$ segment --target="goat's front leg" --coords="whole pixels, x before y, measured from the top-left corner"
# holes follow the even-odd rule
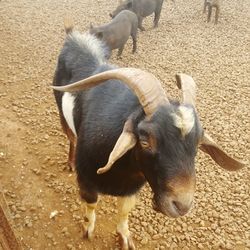
[[[122,249],[135,249],[135,247],[132,238],[131,238],[128,226],[128,215],[135,205],[136,198],[134,194],[133,196],[125,197],[120,197],[117,199],[118,209],[118,216],[117,233],[119,234],[121,242],[121,245]]]
[[[207,12],[206,11],[207,5],[207,0],[205,0],[204,3],[203,13]]]
[[[86,203],[86,210],[84,218],[84,226],[83,224],[84,230],[84,234],[87,238],[91,240],[93,238],[93,234],[95,225],[96,217],[95,210],[97,205],[97,201],[96,203]]]
[[[216,6],[215,19],[215,24],[218,24],[218,21],[220,9],[219,6]]]
[[[117,59],[120,59],[121,58],[121,54],[122,54],[124,47],[124,43],[118,50]]]
[[[211,18],[212,11],[212,7],[211,4],[208,4],[208,13],[207,22],[210,22]]]
[[[84,237],[86,237],[91,240],[93,238],[93,234],[95,225],[96,217],[95,211],[98,201],[98,194],[94,192],[87,192],[85,191],[85,187],[83,187],[82,183],[78,181],[78,182],[80,186],[80,195],[83,201],[85,201],[83,204],[85,209],[84,220],[83,228],[84,230]]]

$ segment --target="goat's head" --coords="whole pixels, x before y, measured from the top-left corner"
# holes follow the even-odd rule
[[[89,28],[89,32],[92,36],[93,34],[97,39],[102,40],[104,35],[104,32],[98,27],[94,27],[92,23],[91,22]]]
[[[195,96],[196,86],[193,80],[190,76],[184,74],[180,74],[176,76],[178,87],[183,90],[183,100],[182,104],[169,102],[159,81],[151,74],[138,69],[126,68],[121,68],[108,71],[95,75],[73,84],[62,87],[53,87],[54,89],[64,91],[75,91],[90,88],[109,79],[117,79],[121,80],[131,88],[139,99],[145,113],[145,118],[134,127],[134,123],[131,118],[126,121],[122,132],[109,156],[108,163],[102,168],[98,169],[98,175],[107,171],[113,166],[114,162],[124,155],[127,151],[133,148],[137,162],[141,166],[141,170],[152,188],[154,194],[153,203],[156,210],[172,217],[177,217],[186,214],[189,210],[192,204],[195,190],[195,172],[194,163],[195,157],[198,147],[203,151],[207,153],[223,168],[229,170],[237,170],[243,167],[244,164],[230,157],[204,132],[200,124],[195,107]]]
[[[132,0],[126,0],[124,1],[119,1],[119,5],[117,7],[113,12],[109,14],[112,19],[122,11],[125,10],[132,10]]]

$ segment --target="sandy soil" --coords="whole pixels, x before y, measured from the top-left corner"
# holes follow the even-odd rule
[[[58,56],[64,40],[63,19],[67,14],[72,16],[78,29],[83,32],[88,29],[90,23],[101,24],[109,21],[108,13],[115,8],[117,1],[99,0],[66,1],[50,0],[1,0],[0,6],[0,180],[13,217],[15,229],[24,249],[118,249],[117,238],[115,233],[116,213],[115,198],[103,196],[98,207],[95,237],[92,243],[82,238],[81,224],[83,216],[74,173],[69,173],[66,163],[67,159],[68,143],[60,128],[57,110],[50,87]],[[169,96],[179,98],[180,94],[175,86],[174,77],[177,72],[184,72],[192,75],[199,86],[197,102],[200,118],[204,126],[220,145],[228,151],[231,155],[249,163],[250,147],[249,120],[250,84],[250,11],[249,0],[228,0],[223,3],[218,25],[206,24],[206,16],[202,14],[203,2],[194,0],[176,0],[176,6],[173,10],[172,1],[165,1],[158,29],[152,29],[152,17],[148,17],[144,23],[146,31],[139,33],[138,51],[135,55],[131,55],[132,45],[131,40],[127,43],[121,60],[116,60],[116,52],[112,55],[111,62],[120,66],[138,67],[150,71],[160,79]],[[131,213],[130,224],[137,249],[250,249],[249,196],[249,167],[233,174],[222,170],[206,155],[199,153],[196,161],[197,177],[197,190],[193,209],[187,216],[174,220],[155,213],[151,207],[151,193],[147,186],[140,192],[136,209]],[[49,218],[53,210],[58,212],[55,217]]]

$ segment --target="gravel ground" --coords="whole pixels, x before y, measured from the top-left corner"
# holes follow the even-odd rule
[[[180,94],[175,86],[174,75],[178,72],[192,74],[199,88],[197,102],[198,110],[203,125],[221,146],[233,156],[248,162],[248,167],[238,172],[227,172],[218,168],[208,156],[199,153],[196,161],[197,177],[197,189],[194,206],[190,213],[182,218],[170,219],[154,212],[151,207],[151,193],[147,185],[140,193],[138,202],[130,217],[130,227],[138,249],[250,249],[249,197],[250,123],[249,117],[250,89],[250,7],[249,0],[228,0],[223,3],[218,25],[206,24],[206,16],[202,15],[203,1],[190,0],[177,0],[174,10],[172,1],[165,1],[158,29],[152,29],[152,16],[144,20],[145,32],[139,32],[138,51],[135,55],[131,55],[132,45],[131,39],[127,44],[121,60],[116,60],[116,52],[112,55],[111,62],[118,65],[136,67],[148,70],[160,79],[169,96],[179,98]],[[0,128],[1,132],[0,147],[0,180],[14,219],[14,226],[24,249],[117,249],[117,238],[115,233],[116,213],[115,199],[111,197],[103,197],[98,207],[95,238],[92,243],[82,239],[81,223],[83,217],[74,173],[69,172],[66,165],[68,144],[61,130],[57,110],[50,87],[58,55],[64,41],[63,19],[65,15],[72,15],[77,28],[83,32],[89,27],[89,23],[101,24],[109,21],[108,13],[115,8],[117,1],[99,0],[66,1],[50,0],[1,0],[0,5]]]

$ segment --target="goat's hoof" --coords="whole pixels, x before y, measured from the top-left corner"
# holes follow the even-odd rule
[[[91,241],[93,239],[94,235],[94,234],[93,230],[89,229],[91,228],[87,226],[83,226],[83,237],[86,238]]]
[[[72,162],[68,162],[69,171],[72,172],[74,172],[75,168],[75,164]]]
[[[119,240],[120,244],[122,250],[135,250],[135,246],[134,244],[131,236],[125,237],[127,236],[122,235],[119,233],[118,232],[119,236]]]

